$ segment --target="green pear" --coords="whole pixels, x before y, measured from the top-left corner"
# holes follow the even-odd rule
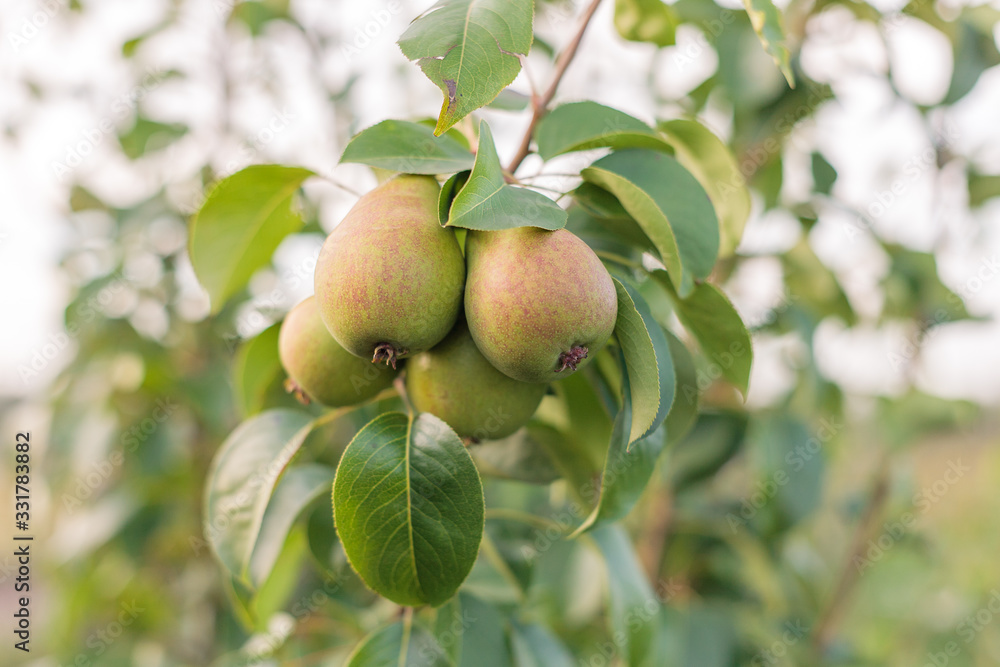
[[[289,377],[285,387],[305,404],[311,400],[333,407],[352,405],[366,401],[391,385],[396,374],[394,370],[357,357],[344,350],[332,337],[320,317],[315,297],[309,297],[290,311],[281,326],[278,344],[280,360]]]
[[[430,176],[400,175],[386,182],[362,197],[324,242],[315,271],[315,290],[321,317],[332,335],[343,347],[354,355],[395,365],[398,360],[431,348],[446,336],[454,325],[461,307],[465,274],[464,259],[453,230],[441,227],[438,220],[438,183]]]
[[[509,377],[526,382],[548,382],[566,377],[585,365],[605,344],[613,331],[617,315],[616,291],[610,275],[594,252],[579,238],[567,230],[548,231],[531,227],[520,227],[494,232],[470,231],[465,242],[468,266],[465,305],[468,326],[476,345],[490,363]]]
[[[414,408],[419,411],[432,413],[449,424],[458,435],[478,440],[497,439],[511,435],[532,417],[547,389],[547,385],[527,383],[512,379],[494,368],[479,351],[464,322],[459,322],[451,333],[437,346],[414,357],[407,362],[406,375],[407,393]]]

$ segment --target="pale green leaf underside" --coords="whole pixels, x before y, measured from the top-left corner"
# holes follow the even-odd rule
[[[515,79],[521,68],[520,56],[528,54],[533,38],[533,0],[440,0],[433,7],[414,21],[399,39],[399,46],[408,59],[415,60],[430,80],[442,90],[445,97],[434,134],[440,135],[474,110],[489,104],[507,86]]]
[[[205,531],[210,545],[221,563],[237,578],[250,584],[248,570],[267,507],[278,479],[301,446],[312,427],[312,419],[308,414],[289,410],[272,410],[256,416],[244,422],[231,433],[216,454],[209,473],[205,504]]]
[[[552,230],[563,228],[568,218],[567,213],[558,204],[538,192],[506,184],[489,126],[483,120],[480,125],[479,147],[471,174],[465,184],[452,202],[447,226],[490,231],[526,226],[532,226]]]
[[[340,161],[350,163],[360,163],[383,169],[405,173],[434,175],[453,173],[471,168],[475,159],[472,153],[455,138],[448,135],[436,137],[430,127],[417,123],[394,120],[386,120],[362,131],[351,140],[345,149]]]
[[[608,147],[620,150],[630,148],[644,148],[672,152],[672,147],[655,130],[640,120],[618,110],[590,101],[561,105],[545,116],[539,124],[536,133],[539,155],[545,160],[569,152]]]
[[[334,514],[337,531],[350,562],[370,588],[400,605],[440,605],[452,597],[475,563],[484,527],[484,499],[479,475],[461,440],[444,422],[430,414],[421,414],[413,420],[403,413],[386,413],[373,420],[354,437],[341,458],[333,488]]]
[[[775,6],[771,0],[744,0],[744,4],[752,25],[765,50],[773,59],[790,86],[794,88],[795,84],[790,65],[790,54],[785,42],[785,37],[781,13]]]
[[[189,252],[193,268],[201,284],[211,297],[212,312],[218,312],[227,299],[244,287],[255,271],[269,263],[273,252],[284,237],[298,229],[302,223],[300,215],[293,207],[293,196],[304,180],[315,174],[311,170],[277,165],[254,165],[220,181],[209,194],[201,209],[190,221]]]
[[[720,222],[720,256],[731,256],[738,246],[751,209],[751,200],[749,190],[734,157],[726,145],[702,124],[691,120],[680,119],[663,123],[658,126],[675,149],[678,161],[692,173],[706,190],[714,206]]]
[[[668,272],[683,296],[694,288],[695,281],[706,278],[713,268],[719,249],[719,227],[715,211],[707,194],[695,178],[671,156],[648,150],[627,150],[611,153],[582,171],[581,177],[613,193],[655,245]]]

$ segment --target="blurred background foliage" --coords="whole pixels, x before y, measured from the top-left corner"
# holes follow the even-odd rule
[[[950,115],[987,75],[996,87],[998,8],[916,0],[902,7],[840,0],[793,0],[782,7],[796,88],[789,88],[760,45],[743,10],[705,0],[607,0],[581,54],[578,93],[596,71],[607,102],[662,121],[686,115],[705,119],[730,145],[754,195],[748,239],[768,237],[767,219],[785,232],[777,242],[743,246],[716,274],[752,326],[758,353],[750,400],[745,406],[726,386],[705,380],[702,412],[692,432],[663,456],[654,484],[625,523],[649,584],[671,611],[657,630],[665,665],[1000,665],[1000,529],[1000,430],[994,406],[937,394],[919,374],[922,348],[942,328],[991,316],[968,307],[971,282],[943,282],[937,258],[955,233],[974,246],[991,238],[983,220],[995,215],[1000,176],[978,145],[949,139]],[[437,95],[391,44],[423,3],[371,3],[352,10],[290,0],[198,3],[174,0],[131,11],[142,17],[103,32],[98,25],[115,3],[54,3],[44,40],[90,30],[90,48],[113,51],[116,98],[100,97],[114,137],[72,165],[72,143],[56,156],[67,242],[59,270],[71,286],[58,376],[43,390],[5,403],[5,433],[33,428],[36,544],[33,653],[0,649],[4,664],[126,666],[275,664],[338,665],[359,639],[397,612],[363,588],[334,541],[325,497],[291,534],[250,618],[241,617],[201,535],[203,479],[214,451],[239,419],[266,406],[289,404],[276,367],[252,348],[274,346],[275,321],[310,290],[314,250],[355,197],[341,188],[321,184],[302,193],[307,225],[280,248],[273,268],[258,273],[247,292],[213,317],[193,278],[185,248],[186,221],[205,186],[249,163],[277,161],[313,164],[329,174],[349,136],[380,118],[432,115]],[[494,517],[486,528],[507,571],[482,558],[465,589],[516,614],[512,650],[524,666],[557,636],[579,665],[614,664],[601,653],[610,640],[605,570],[591,541],[560,541],[545,530]],[[826,147],[850,138],[817,132],[813,118],[835,107],[869,103],[908,114],[924,128],[910,156],[927,162],[883,164],[889,175],[865,207],[838,185],[847,173]],[[949,43],[955,67],[937,99],[899,86],[906,63],[886,56],[893,32],[915,24]],[[813,354],[822,330],[892,332],[883,355],[898,377],[885,387],[866,391],[843,380],[866,362]],[[920,193],[932,192],[926,211],[934,242],[909,242],[879,221],[895,183],[916,164]],[[550,518],[557,533],[578,524],[566,487],[490,479],[487,496]],[[529,69],[546,72],[579,6],[542,2]],[[10,85],[34,110],[60,98],[91,95],[86,79],[40,79],[29,66]],[[351,434],[374,413],[364,411],[313,436],[309,446],[333,464]],[[563,435],[603,447],[610,424],[578,405]],[[706,63],[704,78],[682,92],[663,84],[661,72],[684,67],[685,59]],[[490,109],[502,154],[510,154],[521,121]],[[850,72],[848,84],[802,64],[809,47]],[[873,284],[850,282],[853,254],[885,266]],[[362,192],[374,182],[369,173],[347,167],[337,171],[340,182]],[[595,62],[612,69],[643,64],[624,92]],[[11,605],[11,557],[1,558],[5,605]],[[834,244],[820,219],[841,215]],[[844,54],[859,33],[876,45]],[[771,271],[779,288],[752,296]],[[3,141],[19,142],[18,124],[10,122]],[[936,204],[957,199],[960,215]],[[617,66],[618,53],[642,56]],[[976,277],[977,265],[956,274]],[[524,76],[513,87],[528,93]]]

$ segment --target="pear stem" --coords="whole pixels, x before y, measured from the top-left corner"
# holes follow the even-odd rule
[[[583,360],[587,358],[589,351],[587,347],[583,346],[574,346],[568,351],[561,354],[559,358],[560,367],[555,372],[561,372],[569,368],[573,371],[577,371],[577,365]]]
[[[303,405],[308,405],[312,402],[301,386],[290,377],[285,380],[284,385],[283,385],[286,392],[293,395],[297,401]]]
[[[395,370],[397,366],[397,359],[402,355],[406,353],[406,349],[398,349],[390,343],[380,343],[375,346],[372,362],[377,363],[384,361]]]

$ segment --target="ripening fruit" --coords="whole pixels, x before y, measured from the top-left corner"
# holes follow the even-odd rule
[[[397,360],[431,348],[446,336],[455,323],[461,306],[465,275],[464,258],[453,231],[442,227],[438,220],[438,183],[430,176],[402,175],[390,180],[363,196],[328,237],[320,254],[315,273],[315,291],[322,319],[333,336],[346,350],[358,356],[395,365]]]
[[[505,375],[492,366],[479,351],[464,322],[459,322],[451,333],[437,346],[412,358],[407,362],[406,379],[407,393],[413,405],[418,411],[431,413],[448,423],[459,436],[481,440],[502,438],[512,434],[527,422],[535,412],[547,389],[547,385],[521,382]]]
[[[495,232],[469,231],[466,242],[468,269],[465,299],[466,319],[475,344],[490,363],[509,377],[526,382],[547,382],[564,378],[580,368],[604,346],[613,331],[617,315],[617,297],[612,279],[598,257],[583,241],[567,230],[547,231],[531,227],[519,227]]]
[[[333,407],[351,405],[363,402],[391,385],[396,374],[394,370],[357,357],[344,350],[330,335],[320,317],[315,298],[309,297],[290,311],[286,317],[279,332],[279,358],[289,377],[285,387],[305,403],[311,400]]]

